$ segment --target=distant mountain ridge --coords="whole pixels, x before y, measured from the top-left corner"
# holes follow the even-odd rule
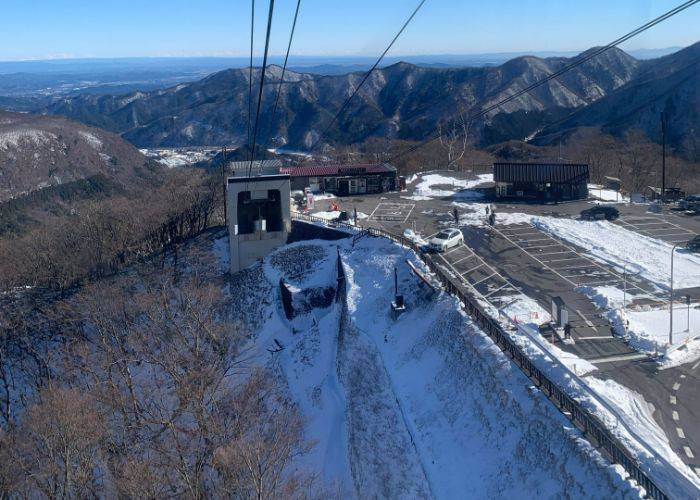
[[[400,63],[376,70],[325,138],[329,143],[348,144],[374,136],[420,139],[440,121],[454,117],[460,111],[476,110],[494,103],[569,64],[572,58],[521,56],[498,66],[463,68],[429,68]],[[47,112],[62,115],[118,133],[136,145],[144,147],[169,147],[208,144],[243,144],[246,140],[247,121],[248,69],[231,69],[216,73],[196,82],[181,84],[168,89],[119,95],[82,95],[61,100],[46,108]],[[698,44],[672,55],[649,61],[640,61],[619,49],[614,48],[500,108],[471,126],[473,132],[482,144],[515,138],[522,139],[543,129],[543,123],[555,121],[578,109],[585,109],[596,102],[614,95],[653,65],[674,69],[668,58],[684,58],[683,54],[697,50]],[[270,124],[270,112],[281,73],[280,67],[270,66],[267,71],[259,134],[265,144],[305,149],[313,143],[363,76],[362,72],[326,76],[286,71],[276,122]],[[259,82],[261,70],[257,67],[253,72],[254,83]]]
[[[118,181],[130,178],[136,169],[145,166],[147,159],[134,147],[116,135],[59,117],[4,112],[0,111],[0,202],[47,187],[60,185],[99,175]]]
[[[669,123],[667,139],[671,145],[682,148],[687,154],[693,150],[696,157],[700,151],[700,42],[696,44],[674,54],[650,61],[642,66],[636,77],[619,88],[614,92],[581,109],[575,111],[565,120],[553,127],[545,128],[535,136],[535,141],[546,142],[548,134],[563,132],[581,127],[599,127],[608,132],[620,134],[630,130],[640,130],[653,140],[659,142],[661,133],[660,118],[661,112],[665,112]]]

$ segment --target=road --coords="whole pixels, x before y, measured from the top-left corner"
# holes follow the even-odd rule
[[[556,239],[526,224],[490,228],[462,226],[467,247],[453,250],[443,256],[451,271],[497,305],[519,291],[534,299],[546,310],[550,310],[551,298],[560,295],[570,311],[573,345],[559,343],[559,347],[593,363],[598,368],[591,376],[613,380],[641,394],[653,407],[653,417],[666,434],[672,448],[700,476],[700,363],[661,370],[653,360],[631,348],[620,338],[612,335],[611,325],[601,316],[593,303],[575,289],[581,285],[612,285],[622,288],[626,282],[631,301],[637,295],[652,296],[641,300],[656,302],[667,300],[665,292],[637,277],[625,275],[589,257],[584,250]],[[425,236],[434,234],[447,224],[452,224],[452,199],[410,199],[410,193],[393,193],[340,199],[341,207],[351,213],[353,209],[372,216],[362,224],[377,226],[398,234],[409,228]],[[700,217],[689,217],[673,213],[649,214],[642,205],[617,205],[622,213],[618,224],[626,229],[671,243],[687,240],[700,231]],[[525,212],[531,214],[574,217],[590,203],[583,201],[556,205],[497,204],[498,212]],[[688,294],[700,301],[700,286],[677,294]],[[325,211],[325,204],[317,208]]]

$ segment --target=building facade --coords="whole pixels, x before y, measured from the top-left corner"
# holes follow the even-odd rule
[[[588,198],[589,169],[587,164],[541,163],[514,163],[493,163],[493,169],[496,197],[500,199],[518,199],[542,202],[584,199]]]
[[[226,206],[230,252],[230,272],[234,273],[253,264],[277,248],[285,244],[291,228],[290,195],[290,177],[285,174],[272,174],[252,177],[237,176],[228,178],[226,189]]]
[[[290,174],[292,190],[303,190],[307,188],[316,193],[324,192],[342,196],[377,193],[396,190],[397,174],[396,168],[388,164],[351,164],[349,165],[314,165],[295,167],[282,167],[281,172]]]

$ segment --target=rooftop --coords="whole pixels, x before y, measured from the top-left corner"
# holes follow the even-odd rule
[[[396,172],[396,168],[389,164],[385,163],[383,164],[346,164],[324,165],[309,165],[294,167],[283,167],[280,172],[285,173],[289,173],[291,177],[333,176],[357,175],[366,174],[375,174]]]
[[[587,182],[589,175],[589,169],[587,164],[560,163],[528,163],[502,162],[504,163],[493,163],[494,177],[494,182],[536,182],[540,183],[547,182],[553,183],[572,182]]]

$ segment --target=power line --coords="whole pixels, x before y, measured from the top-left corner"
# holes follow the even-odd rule
[[[274,123],[282,86],[284,79],[290,51],[294,35],[296,25],[301,2],[301,0],[297,0],[297,3],[290,35],[279,83],[270,119],[270,136],[272,133]]]
[[[254,29],[255,0],[251,0],[251,19],[250,42],[249,76],[248,110],[247,137],[247,144],[250,149],[251,133],[252,109],[252,82],[253,60]],[[249,150],[249,155],[251,154]]]
[[[380,63],[396,41],[423,5],[426,0],[421,0],[420,2],[398,32],[394,37],[386,48],[382,53],[374,64],[366,73],[359,84],[354,90],[352,94],[348,97],[335,115],[330,121],[309,150],[309,152],[313,152],[330,128],[338,119],[349,103],[354,97]],[[303,159],[301,163],[305,162]]]
[[[250,154],[250,163],[248,171],[248,178],[250,177],[254,158],[254,153],[256,145],[260,110],[262,101],[264,84],[267,62],[270,36],[274,6],[274,0],[270,0],[266,34],[263,62],[262,66],[256,114],[252,140],[252,148]],[[246,191],[247,189],[247,181],[246,183]]]
[[[494,104],[482,109],[478,112],[468,117],[469,122],[474,120],[527,93],[579,66],[618,45],[634,37],[699,2],[700,0],[689,0],[639,27],[604,46],[594,50],[557,71],[543,78],[505,98]],[[413,152],[438,139],[439,135],[426,140],[390,158],[388,162],[393,162],[400,157]],[[431,134],[435,133],[436,128],[432,129]]]

